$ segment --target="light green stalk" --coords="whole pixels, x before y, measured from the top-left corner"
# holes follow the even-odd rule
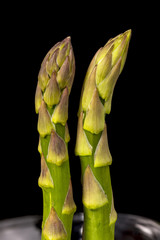
[[[72,221],[76,206],[73,199],[72,187],[70,173],[68,150],[67,146],[70,139],[67,123],[68,115],[68,103],[75,72],[75,61],[72,47],[70,37],[69,37],[53,46],[47,54],[42,63],[38,77],[38,82],[35,97],[35,105],[36,113],[38,113],[38,131],[40,135],[38,149],[41,156],[41,173],[38,182],[39,186],[42,188],[43,196],[43,211],[42,234],[42,240],[70,240],[71,238]]]
[[[80,156],[82,172],[83,192],[82,200],[84,207],[84,223],[83,240],[114,240],[114,235],[115,223],[117,218],[117,214],[114,208],[114,204],[111,183],[109,166],[112,162],[112,158],[109,149],[107,137],[107,127],[105,123],[105,113],[109,114],[111,110],[111,102],[114,89],[117,80],[124,66],[127,54],[131,34],[131,30],[129,30],[122,34],[121,34],[114,38],[109,40],[104,47],[97,52],[92,60],[87,72],[84,82],[81,95],[80,104],[78,115],[79,117],[78,122],[77,137],[75,149],[75,154]]]

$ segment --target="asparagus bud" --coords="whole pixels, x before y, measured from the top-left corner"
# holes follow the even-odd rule
[[[93,86],[95,83],[98,90],[100,98],[103,100],[105,107],[105,111],[108,115],[109,114],[111,110],[111,102],[114,89],[117,80],[119,76],[123,69],[126,60],[131,34],[131,30],[129,30],[108,41],[103,48],[100,48],[93,58],[89,67],[85,78],[83,87],[80,101],[80,105],[78,115],[79,115],[81,111],[85,111],[87,110],[93,95],[94,88]],[[88,89],[90,83],[92,82],[91,90],[88,92],[91,92],[89,98],[86,103],[86,92]],[[94,75],[93,77],[91,76]]]
[[[43,211],[42,234],[42,240],[71,240],[71,232],[73,215],[76,209],[76,206],[73,199],[72,187],[70,174],[68,150],[67,146],[70,139],[67,123],[68,115],[68,108],[69,96],[73,82],[75,71],[75,61],[72,47],[70,37],[67,38],[53,46],[47,54],[43,61],[39,72],[36,92],[35,97],[35,109],[38,114],[38,131],[40,136],[39,139],[38,150],[41,156],[41,173],[38,182],[39,186],[42,188],[43,196]]]
[[[109,40],[103,48],[100,48],[93,58],[87,71],[82,90],[78,115],[79,119],[78,120],[77,137],[75,149],[75,154],[80,156],[81,162],[83,185],[83,194],[82,199],[84,207],[84,223],[83,240],[99,240],[103,239],[110,240],[114,240],[114,231],[117,214],[114,208],[113,195],[112,191],[109,166],[112,162],[112,158],[109,149],[107,135],[107,127],[105,123],[105,114],[111,112],[111,102],[115,85],[118,78],[123,68],[126,59],[129,42],[131,35],[131,30],[129,30],[122,34],[121,34],[114,38]]]

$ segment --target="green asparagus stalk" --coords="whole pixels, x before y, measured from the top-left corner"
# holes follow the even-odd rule
[[[82,178],[83,190],[82,199],[84,207],[84,223],[83,240],[114,240],[114,235],[115,223],[117,218],[117,214],[114,207],[113,194],[112,190],[109,166],[112,162],[112,158],[109,149],[107,135],[107,127],[105,121],[105,115],[110,113],[111,109],[111,104],[114,88],[117,80],[124,66],[127,54],[131,33],[131,29],[114,38],[109,40],[103,48],[100,48],[93,58],[87,71],[82,90],[78,115],[77,140],[76,138],[75,154],[80,156],[82,172]]]
[[[72,47],[70,37],[67,38],[53,46],[47,54],[43,61],[39,72],[35,98],[35,109],[38,116],[38,125],[39,139],[38,150],[41,156],[41,173],[38,182],[39,186],[42,188],[43,196],[43,210],[42,233],[42,240],[70,240],[71,238],[72,221],[76,206],[73,199],[69,162],[68,149],[68,143],[70,139],[67,123],[68,115],[68,108],[69,96],[74,78],[75,70],[75,61]]]

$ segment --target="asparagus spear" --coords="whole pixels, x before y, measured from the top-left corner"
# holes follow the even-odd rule
[[[80,156],[82,172],[83,192],[82,199],[84,207],[84,223],[83,240],[99,240],[103,239],[110,240],[114,240],[114,235],[115,223],[117,218],[117,214],[114,208],[114,204],[111,183],[109,166],[112,162],[112,158],[109,149],[107,137],[107,127],[105,121],[105,113],[109,114],[111,110],[111,102],[114,89],[117,80],[124,66],[127,54],[131,33],[131,29],[114,38],[109,40],[103,48],[100,48],[93,58],[87,71],[82,90],[78,115],[79,117],[78,121],[77,136],[75,150],[75,154]]]
[[[73,215],[76,209],[76,206],[73,199],[72,187],[70,174],[68,150],[68,143],[70,139],[67,123],[68,115],[68,103],[75,72],[75,61],[72,47],[70,37],[67,38],[53,46],[47,54],[43,61],[39,72],[36,92],[35,97],[35,109],[38,116],[38,130],[40,137],[38,147],[41,157],[41,173],[38,182],[39,186],[42,188],[43,196],[43,211],[42,234],[42,240],[70,240],[71,236],[71,232]]]

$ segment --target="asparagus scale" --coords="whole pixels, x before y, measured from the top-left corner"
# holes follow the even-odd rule
[[[82,199],[84,207],[84,219],[83,240],[99,240],[104,239],[109,240],[113,240],[114,238],[115,223],[117,219],[117,214],[114,207],[113,194],[111,184],[110,172],[109,167],[112,163],[112,159],[108,144],[107,133],[107,126],[105,122],[105,115],[110,113],[113,93],[116,82],[124,66],[127,55],[129,43],[131,35],[131,30],[129,30],[108,41],[103,48],[100,48],[93,58],[87,71],[81,94],[80,105],[78,113],[78,119],[77,136],[75,150],[76,155],[80,156],[82,173],[82,178],[83,192]]]
[[[39,139],[38,150],[41,156],[41,172],[38,181],[39,186],[42,188],[43,196],[43,210],[42,233],[42,240],[71,240],[71,235],[72,223],[73,215],[76,210],[76,206],[73,197],[71,178],[70,173],[68,149],[68,143],[70,139],[67,123],[68,115],[69,96],[73,82],[75,73],[75,62],[74,55],[70,39],[68,36],[67,38],[53,46],[47,54],[43,61],[39,72],[35,98],[35,109],[38,116],[38,125]]]

